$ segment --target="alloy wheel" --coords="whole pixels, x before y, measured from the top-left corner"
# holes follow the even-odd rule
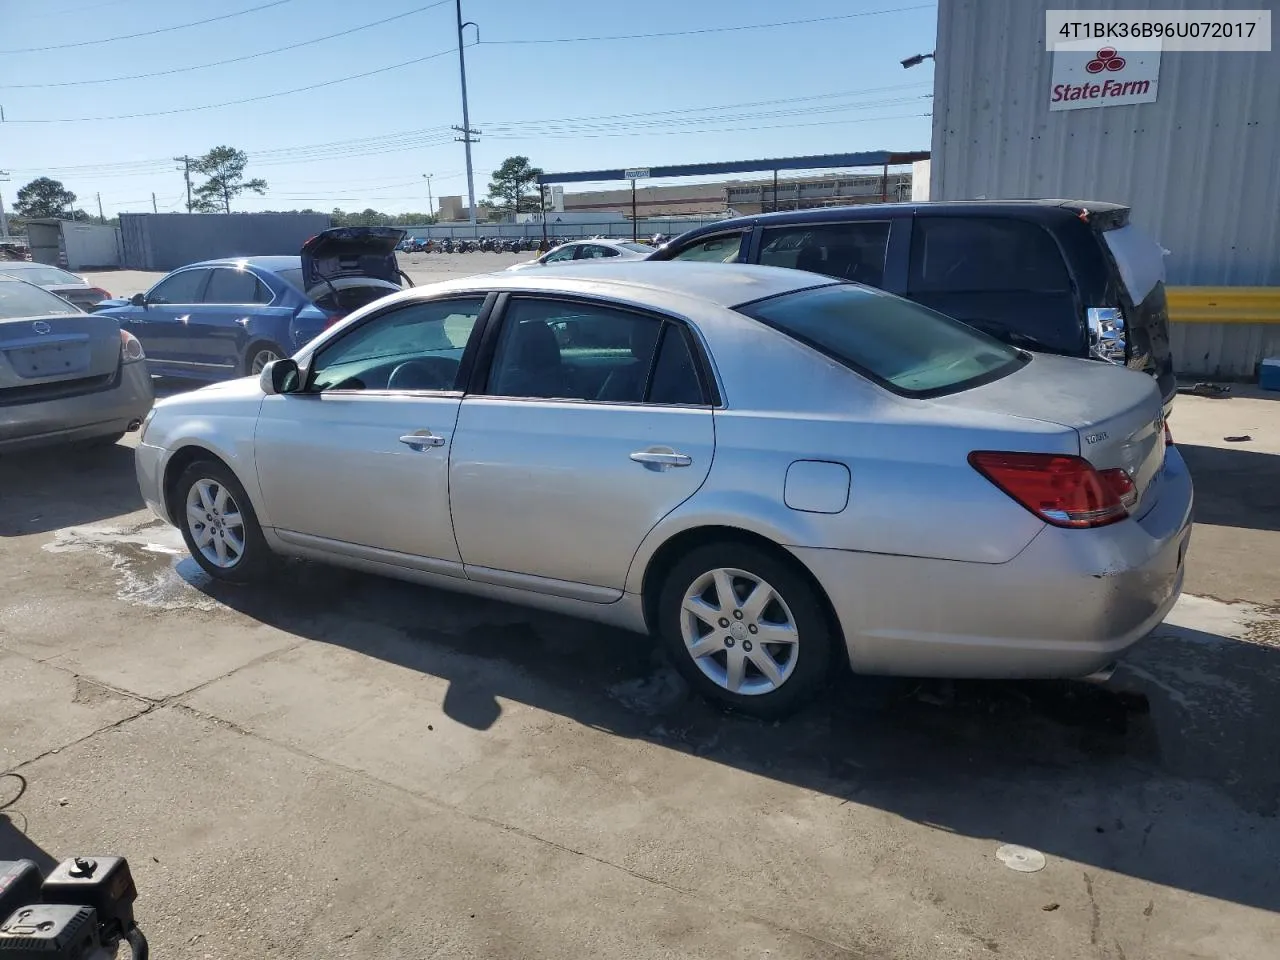
[[[681,633],[687,652],[700,671],[721,688],[738,695],[759,695],[774,692],[791,677],[797,664],[800,638],[795,619],[780,593],[762,578],[741,569],[719,568],[707,572],[695,579],[683,596],[680,618]]]
[[[186,502],[186,514],[188,529],[197,548],[208,562],[221,569],[230,569],[240,562],[245,552],[245,536],[244,521],[240,509],[228,488],[213,479],[199,479],[189,487]]]
[[[254,375],[259,375],[268,363],[280,359],[280,355],[273,350],[268,348],[264,348],[255,353],[252,359],[250,367],[250,372]]]

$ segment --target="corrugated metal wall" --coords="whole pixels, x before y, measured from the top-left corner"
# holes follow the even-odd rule
[[[1131,205],[1134,218],[1171,251],[1166,263],[1172,284],[1280,285],[1280,53],[1165,52],[1162,56],[1156,103],[1049,112],[1052,55],[1044,47],[1046,9],[1258,9],[1275,1],[1125,0],[1121,3],[1071,0],[939,0],[932,161],[931,199],[1050,197],[1108,200]]]
[[[1280,284],[1280,53],[1163,52],[1157,99],[1154,103],[1049,112],[1052,56],[1045,48],[1046,9],[1252,9],[1273,6],[1275,1],[1171,0],[939,0],[932,152],[931,199],[1057,197],[1114,201],[1130,205],[1133,218],[1171,251],[1166,262],[1171,285],[1270,286]],[[1264,324],[1175,323],[1171,341],[1178,372],[1198,376],[1251,377],[1260,358],[1280,351],[1280,327]]]
[[[121,214],[121,225],[125,266],[132,269],[149,270],[170,270],[189,263],[221,257],[275,255],[296,255],[307,238],[330,226],[330,216],[320,214]]]

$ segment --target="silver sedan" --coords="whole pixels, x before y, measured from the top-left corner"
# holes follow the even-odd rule
[[[1168,438],[1153,380],[1113,365],[1021,352],[924,308],[875,290],[795,271],[763,267],[641,262],[476,277],[408,290],[363,309],[261,375],[160,401],[136,452],[139,486],[153,511],[180,527],[193,557],[214,577],[242,582],[268,573],[277,554],[312,558],[576,615],[660,637],[678,668],[704,694],[744,711],[776,716],[807,700],[845,657],[856,672],[957,677],[1079,677],[1102,670],[1159,623],[1180,593],[1193,493],[1187,468]]]
[[[513,265],[507,270],[520,271],[545,266],[565,265],[571,262],[612,262],[628,260],[642,260],[653,254],[653,247],[630,241],[597,238],[566,242],[556,247],[539,257]]]

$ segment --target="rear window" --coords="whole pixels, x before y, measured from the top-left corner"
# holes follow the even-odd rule
[[[1106,231],[1103,237],[1120,273],[1123,282],[1134,305],[1140,305],[1156,286],[1165,280],[1164,249],[1136,226],[1127,225],[1120,228]]]
[[[914,303],[865,287],[837,284],[782,295],[736,308],[741,312],[799,340],[898,393],[910,396],[931,396],[954,392],[994,380],[1020,367],[1025,361],[1021,353],[948,317]]]
[[[31,284],[0,278],[0,320],[47,315],[75,315],[84,312],[62,298]]]
[[[910,260],[909,289],[913,292],[978,292],[1001,291],[1036,292],[1068,292],[1072,287],[1062,254],[1051,235],[1036,223],[1009,218],[943,217],[916,217],[913,229]]]
[[[44,266],[26,266],[12,270],[18,277],[28,282],[43,286],[68,285],[84,285],[84,281],[77,276],[54,267]],[[4,268],[0,268],[1,273]]]

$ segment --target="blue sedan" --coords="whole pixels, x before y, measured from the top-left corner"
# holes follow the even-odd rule
[[[267,256],[210,260],[184,266],[168,274],[144,294],[135,294],[131,299],[102,301],[94,312],[108,314],[142,342],[152,374],[206,380],[220,380],[258,374],[268,362],[292,354],[352,310],[401,289],[393,248],[404,232],[385,228],[347,228],[326,231],[308,241],[300,256]]]

